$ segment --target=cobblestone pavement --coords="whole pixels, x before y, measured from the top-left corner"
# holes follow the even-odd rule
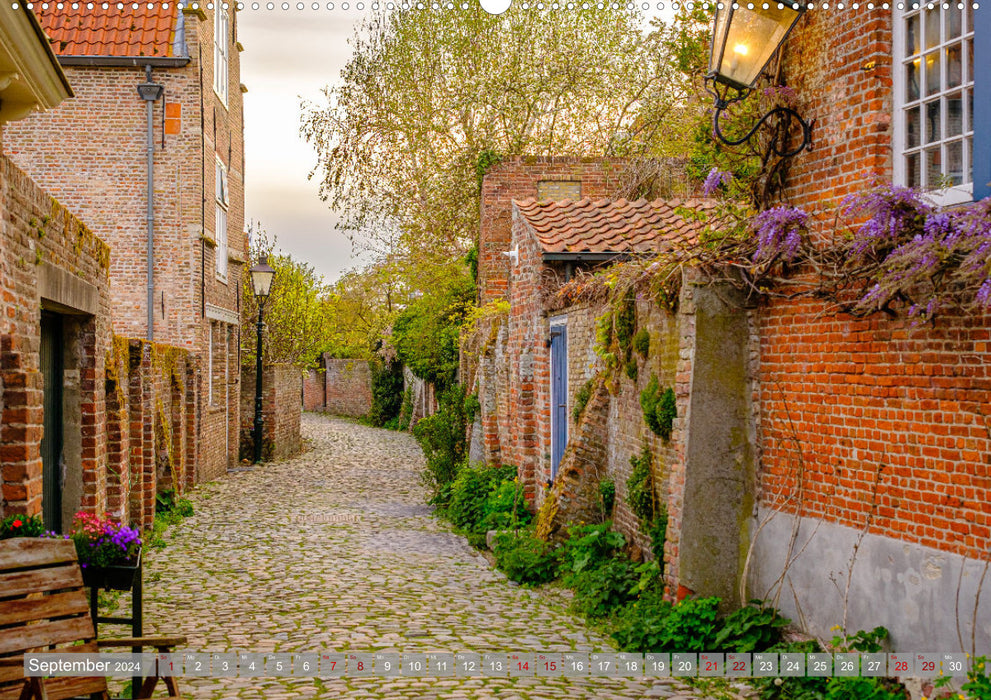
[[[335,652],[469,652],[614,651],[605,637],[590,631],[581,619],[569,614],[561,591],[528,590],[512,584],[430,512],[419,477],[423,457],[411,436],[305,413],[302,426],[312,448],[298,458],[230,474],[192,492],[195,514],[170,531],[165,549],[145,551],[145,634],[186,634],[188,651],[280,653]],[[195,698],[558,698],[697,698],[689,688],[669,681],[622,678],[454,678],[373,676],[337,678],[183,678],[183,691]]]

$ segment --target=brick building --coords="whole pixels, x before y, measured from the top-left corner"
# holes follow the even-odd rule
[[[570,410],[580,383],[603,368],[594,350],[594,319],[610,310],[597,300],[568,306],[548,294],[565,274],[548,281],[542,249],[518,234],[534,229],[530,199],[544,164],[516,161],[488,175],[483,190],[480,251],[490,250],[488,275],[479,258],[482,301],[505,295],[512,309],[484,346],[476,374],[482,408],[481,438],[489,460],[518,465],[533,485],[535,501],[554,495],[563,514],[588,512],[597,478],[614,478],[617,489],[616,523],[639,543],[645,542],[623,501],[624,462],[645,440],[653,455],[660,497],[667,503],[666,577],[672,592],[720,595],[731,600],[771,597],[794,622],[825,639],[844,621],[850,631],[884,625],[891,631],[894,649],[936,648],[971,652],[972,634],[979,654],[991,641],[991,607],[981,590],[991,545],[991,425],[988,408],[991,391],[991,316],[947,312],[930,325],[881,314],[855,319],[812,297],[770,298],[752,308],[703,279],[686,278],[675,314],[638,299],[635,315],[651,335],[651,349],[635,381],[621,376],[611,392],[595,388],[582,421],[571,425],[563,454],[554,446],[552,413],[559,404]],[[937,206],[952,207],[989,196],[991,174],[991,84],[982,81],[991,69],[991,14],[963,7],[919,10],[821,10],[807,11],[789,40],[782,61],[783,82],[795,89],[804,118],[815,119],[812,149],[792,159],[781,199],[831,221],[845,196],[869,187],[868,172],[894,183],[922,188]],[[647,369],[675,390],[678,414],[669,444],[649,436],[637,404]],[[550,359],[555,332],[568,334],[566,401],[551,400],[555,375]],[[554,487],[544,495],[540,487],[559,454],[562,462]],[[569,205],[560,203],[550,231],[570,226]],[[492,226],[490,212],[498,210],[502,228]],[[518,222],[505,233],[514,206]],[[570,177],[581,181],[594,166]]]
[[[981,577],[991,550],[991,425],[988,408],[991,397],[991,317],[948,313],[931,324],[918,325],[877,314],[863,319],[832,313],[822,302],[776,300],[760,308],[756,329],[759,344],[754,399],[760,461],[760,502],[754,523],[767,523],[753,541],[752,593],[763,596],[784,573],[780,607],[813,631],[828,637],[830,626],[848,618],[854,629],[887,625],[897,648],[920,646],[970,652],[973,631],[979,652],[991,643],[991,614],[986,593],[977,608]],[[807,12],[790,37],[782,61],[783,81],[797,91],[804,117],[816,119],[813,149],[793,159],[782,196],[784,201],[829,215],[843,197],[866,187],[865,171],[876,172],[883,180],[929,190],[933,202],[946,208],[991,196],[991,13],[966,3],[911,9],[818,10]],[[799,466],[793,434],[801,435],[803,465]]]
[[[184,488],[192,479],[196,369],[185,349],[115,337],[112,332],[111,249],[90,228],[30,178],[3,153],[3,138],[18,120],[40,109],[53,109],[73,93],[35,17],[22,6],[16,10],[9,2],[0,8],[0,102],[0,310],[0,518],[10,514],[42,515],[47,529],[59,531],[67,527],[76,511],[113,512],[117,517],[142,527],[150,524],[159,488]]]
[[[221,475],[237,456],[239,433],[239,290],[245,265],[243,120],[235,10],[178,9],[175,3],[106,9],[58,9],[54,3],[34,8],[76,96],[52,112],[34,115],[11,127],[6,136],[7,155],[111,246],[110,289],[116,334],[176,346],[192,352],[200,369],[196,394],[194,463],[197,480]],[[155,100],[142,99],[138,85],[161,85],[161,94],[146,93]]]

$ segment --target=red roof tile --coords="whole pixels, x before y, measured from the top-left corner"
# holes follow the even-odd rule
[[[715,201],[703,199],[673,200],[594,200],[586,198],[578,201],[542,202],[530,199],[514,202],[520,214],[534,231],[545,253],[602,253],[649,252],[658,250],[663,242],[694,242],[705,227],[703,223],[677,213],[675,209],[682,208],[709,211],[715,207]]]
[[[136,10],[129,4],[119,11],[113,3],[106,11],[96,4],[91,10],[80,4],[79,9],[73,10],[68,2],[60,11],[54,2],[48,4],[48,9],[42,9],[41,3],[34,3],[34,10],[43,29],[52,40],[52,47],[56,55],[67,56],[173,57],[172,45],[178,10],[174,2],[169,2],[167,10],[158,2],[152,3],[154,9],[148,9],[149,3],[142,3]]]

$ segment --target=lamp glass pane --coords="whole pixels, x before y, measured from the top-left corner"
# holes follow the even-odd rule
[[[251,275],[252,283],[255,295],[257,296],[268,297],[274,275],[274,271],[256,271],[252,270]]]
[[[722,60],[716,70],[723,77],[735,83],[746,86],[752,85],[786,36],[790,29],[800,16],[800,12],[788,7],[779,10],[775,5],[766,10],[758,8],[751,10],[741,7],[732,13],[727,24],[723,46]],[[719,52],[719,46],[714,46],[714,51]],[[717,16],[717,39],[719,18]]]
[[[730,18],[734,11],[729,5],[722,9],[717,8],[715,17],[713,39],[710,53],[709,72],[718,72],[720,63],[722,58],[721,53],[725,44],[725,34],[729,24]]]

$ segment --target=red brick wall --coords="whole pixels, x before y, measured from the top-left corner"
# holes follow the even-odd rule
[[[806,120],[815,119],[812,150],[804,152],[790,161],[784,197],[794,205],[816,210],[838,205],[844,196],[864,189],[866,172],[890,176],[891,84],[891,10],[860,8],[855,10],[817,9],[805,13],[787,42],[783,65],[783,81],[795,89],[799,97],[799,111]]]
[[[262,410],[264,419],[263,432],[263,459],[268,460],[286,459],[299,453],[302,449],[301,428],[302,405],[301,401],[302,377],[299,368],[286,364],[277,364],[264,367],[262,380],[263,392]],[[253,437],[256,368],[245,366],[242,370],[242,385],[244,389],[242,396],[241,453],[243,457],[252,458],[254,446]]]
[[[98,294],[97,314],[78,325],[78,366],[80,377],[82,447],[79,465],[72,465],[84,475],[82,506],[98,510],[105,506],[105,471],[99,468],[105,449],[104,437],[103,358],[109,338],[109,284],[107,279],[108,249],[89,229],[43,191],[6,157],[0,154],[0,309],[0,412],[0,467],[2,471],[3,513],[41,513],[42,467],[40,444],[43,433],[43,381],[39,363],[40,333],[39,275],[42,264],[54,266],[94,286]]]
[[[325,404],[322,410],[336,415],[353,416],[363,416],[368,414],[372,405],[371,374],[367,360],[325,358],[326,372],[322,374],[325,384]]]
[[[38,278],[48,266],[86,283],[97,293],[94,313],[65,316],[74,372],[78,371],[79,424],[67,417],[68,431],[78,431],[78,456],[65,447],[67,481],[82,484],[77,507],[94,512],[109,511],[126,522],[147,526],[152,521],[156,492],[173,484],[172,469],[180,491],[189,484],[187,447],[195,426],[189,415],[196,378],[187,350],[113,338],[109,277],[110,248],[83,224],[35,184],[6,157],[0,156],[0,420],[0,480],[3,489],[0,516],[11,513],[38,514],[42,509],[43,381],[39,361],[42,286]],[[172,443],[172,460],[168,459],[168,441]]]
[[[240,90],[239,52],[231,43],[227,106],[213,90],[214,46],[213,11],[203,14],[190,10],[183,14],[190,63],[180,68],[154,68],[151,79],[164,85],[164,98],[155,103],[153,116],[155,198],[154,341],[188,348],[206,367],[211,339],[207,304],[239,316],[238,295],[247,243],[244,233],[243,140],[242,94]],[[146,107],[134,86],[145,81],[144,68],[65,66],[65,71],[76,97],[51,110],[5,126],[6,153],[36,181],[84,221],[112,248],[110,276],[115,332],[130,337],[147,337],[146,214]],[[223,474],[236,457],[239,416],[239,324],[230,324],[235,336],[227,348],[223,364],[231,363],[226,407],[198,406],[200,428],[195,445],[198,475],[207,479]],[[229,196],[228,237],[230,263],[226,282],[215,275],[215,163],[218,156],[228,169]],[[162,129],[165,110],[179,111],[178,129]],[[208,396],[208,387],[203,385],[196,395]],[[232,8],[232,31],[236,32],[236,19]],[[208,381],[209,371],[198,376]]]
[[[985,556],[991,543],[991,517],[985,505],[991,500],[991,412],[987,409],[991,386],[991,318],[945,317],[932,326],[912,327],[909,322],[878,317],[862,319],[826,314],[822,303],[809,300],[770,305],[760,316],[763,489],[766,501],[777,508],[861,528],[876,504],[870,531],[974,558]],[[794,440],[795,434],[801,439],[804,465],[802,506],[786,499],[798,493],[799,472]],[[880,469],[876,498],[871,495]]]
[[[308,411],[323,411],[326,404],[326,392],[325,369],[321,367],[309,369],[303,379],[303,410]]]
[[[482,304],[508,295],[509,261],[502,253],[512,248],[511,200],[515,199],[538,198],[537,183],[542,180],[581,181],[582,196],[591,199],[611,197],[621,185],[621,175],[627,164],[621,159],[610,160],[568,157],[520,157],[509,159],[491,168],[483,180],[481,197],[478,274],[478,287]]]

